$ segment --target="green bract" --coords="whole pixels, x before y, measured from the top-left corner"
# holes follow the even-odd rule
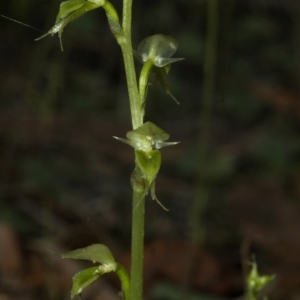
[[[144,64],[140,77],[139,84],[140,95],[143,101],[145,100],[146,93],[148,85],[148,80],[150,72],[152,69],[157,79],[167,94],[171,96],[178,105],[179,103],[169,90],[165,78],[169,71],[171,63],[179,61],[185,58],[171,58],[177,49],[178,45],[178,41],[170,36],[159,34],[157,34],[146,38],[139,44],[137,51],[133,51],[135,55],[140,62]]]
[[[169,139],[169,135],[164,131],[151,122],[146,122],[141,126],[134,130],[130,131],[126,134],[127,139],[117,137],[113,137],[129,145],[137,150],[147,151],[159,149],[163,147],[177,144],[178,142],[165,142]]]
[[[48,35],[58,33],[60,41],[61,50],[63,51],[62,40],[61,38],[64,27],[70,22],[74,20],[88,12],[88,11],[93,10],[102,6],[105,4],[106,0],[70,0],[61,3],[60,6],[59,12],[56,18],[55,25],[44,35],[36,39],[37,40],[41,39]]]
[[[136,164],[135,168],[131,176],[131,180],[132,188],[140,192],[143,196],[148,195],[149,191],[153,200],[156,200],[157,202],[163,209],[168,210],[158,199],[155,192],[155,180],[160,168],[161,162],[161,155],[160,151],[156,150],[152,150],[147,152],[139,150],[135,150]]]
[[[160,151],[156,150],[146,151],[139,150],[135,150],[136,164],[135,170],[132,174],[131,178],[131,182],[134,189],[137,188],[142,189],[143,195],[148,195],[149,191],[153,200],[156,200],[157,202],[163,209],[168,210],[158,199],[155,192],[155,180],[160,168],[161,164],[161,155]]]
[[[160,151],[156,150],[152,150],[147,152],[139,150],[135,150],[136,158],[136,163],[137,165],[140,169],[143,177],[146,181],[147,185],[147,190],[150,188],[156,177],[160,168],[161,164],[161,155]]]

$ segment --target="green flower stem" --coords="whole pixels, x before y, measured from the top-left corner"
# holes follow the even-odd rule
[[[123,38],[123,31],[119,21],[119,17],[117,12],[114,7],[110,2],[106,0],[104,6],[103,4],[103,9],[105,10],[110,28],[112,32],[116,38],[119,44],[120,44],[120,40],[121,42]]]
[[[142,102],[141,102],[138,90],[135,71],[134,66],[132,51],[131,44],[129,46],[129,39],[125,37],[125,42],[120,43],[122,51],[124,62],[128,90],[129,96],[131,115],[133,129],[140,127],[143,123]]]
[[[153,65],[153,61],[150,59],[144,64],[143,65],[140,76],[139,81],[139,91],[141,100],[143,105],[145,100],[148,86],[148,81],[151,70]]]
[[[144,235],[144,224],[145,202],[145,196],[143,191],[136,189],[133,185],[132,220],[132,233],[131,256],[131,273],[130,300],[142,300],[143,290],[143,269]],[[132,7],[133,0],[123,0],[123,14],[122,18],[123,38],[118,40],[122,51],[124,62],[129,98],[133,130],[139,127],[143,124],[143,116],[142,103],[138,89],[134,64],[131,37]]]
[[[131,256],[131,279],[130,296],[130,300],[142,300],[143,292],[143,267],[144,245],[144,224],[145,202],[145,195],[143,191],[133,188],[132,228]]]
[[[117,266],[116,271],[115,271],[121,282],[123,295],[124,299],[125,300],[129,300],[130,284],[130,280],[128,274],[126,270],[122,265],[118,263]]]
[[[132,9],[132,4],[133,0],[124,0],[123,5],[123,17],[122,22],[123,34],[123,38],[118,40],[119,44],[120,44],[123,56],[126,76],[127,83],[129,95],[131,115],[132,121],[133,129],[135,129],[143,124],[143,120],[142,105],[138,90],[135,70],[134,65],[133,52],[132,48],[131,35]]]
[[[105,1],[104,6],[103,4],[103,8],[106,12],[114,21],[119,23],[119,17],[117,12],[114,7],[109,1]]]

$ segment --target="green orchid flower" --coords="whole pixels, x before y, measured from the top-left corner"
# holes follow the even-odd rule
[[[161,162],[161,153],[157,150],[163,147],[177,144],[180,142],[166,142],[169,138],[169,134],[168,134],[156,125],[150,122],[146,122],[141,126],[134,130],[130,131],[126,134],[127,139],[117,137],[113,137],[127,144],[135,149],[136,166],[131,178],[132,186],[136,188],[137,184],[145,196],[150,192],[152,199],[157,201],[165,210],[167,210],[158,200],[155,193],[155,180],[160,168]]]
[[[130,131],[126,134],[127,139],[116,137],[114,135],[114,138],[123,142],[129,145],[137,150],[141,150],[147,152],[147,151],[156,150],[166,146],[177,145],[180,142],[166,142],[169,138],[171,136],[151,122],[146,122],[141,126],[134,130]]]
[[[259,299],[267,300],[269,298],[265,295],[268,287],[270,288],[270,284],[274,283],[275,277],[275,275],[260,275],[258,271],[257,263],[255,261],[251,263],[251,270],[247,277],[247,287],[248,297],[250,300]]]
[[[105,5],[107,1],[105,0],[71,0],[60,3],[60,7],[59,12],[56,18],[55,24],[47,33],[40,37],[36,39],[36,41],[41,39],[49,35],[53,35],[57,33],[59,37],[61,50],[63,51],[62,39],[62,35],[64,28],[67,24],[85,14],[89,11],[96,9]]]
[[[154,72],[156,78],[159,82],[167,94],[171,96],[174,101],[179,104],[175,97],[173,96],[168,88],[166,80],[166,76],[170,69],[170,64],[185,59],[183,58],[171,58],[177,49],[178,47],[178,41],[175,39],[173,37],[161,34],[155,34],[157,35],[150,36],[144,39],[139,45],[137,51],[133,51],[136,57],[143,65],[140,77],[139,84],[140,95],[143,102],[145,101],[146,94],[147,92],[149,75],[151,70]]]

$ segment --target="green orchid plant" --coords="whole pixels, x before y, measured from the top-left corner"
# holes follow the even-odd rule
[[[142,300],[143,290],[143,270],[144,230],[145,198],[150,192],[152,199],[157,201],[163,208],[167,210],[157,199],[155,189],[155,181],[161,165],[161,148],[177,144],[179,142],[167,142],[169,134],[151,122],[144,123],[145,105],[147,90],[149,83],[149,75],[152,70],[157,79],[166,92],[178,103],[167,87],[166,76],[170,69],[170,64],[181,60],[184,58],[171,58],[178,46],[178,42],[173,37],[161,34],[157,34],[146,38],[139,44],[137,51],[133,50],[131,39],[132,0],[123,0],[122,22],[121,23],[117,12],[113,5],[107,0],[70,0],[61,3],[60,7],[54,26],[44,35],[36,40],[58,33],[61,50],[63,50],[62,35],[64,28],[71,22],[90,11],[99,8],[103,8],[106,14],[109,26],[121,49],[123,55],[129,98],[132,124],[133,130],[127,132],[126,138],[114,137],[118,140],[134,148],[135,160],[135,167],[131,177],[131,183],[133,191],[132,202],[132,216],[131,275],[129,276],[123,266],[116,262],[110,251],[105,245],[97,244],[66,253],[61,257],[65,258],[89,260],[100,265],[91,267],[80,272],[73,277],[73,286],[71,292],[72,298],[80,294],[89,286],[106,273],[115,272],[120,279],[124,300]],[[136,78],[136,73],[134,65],[133,54],[143,65],[138,82]]]
[[[67,24],[83,15],[92,10],[102,7],[106,12],[110,23],[119,23],[119,18],[113,6],[109,1],[105,0],[71,0],[69,1],[61,2],[59,12],[56,18],[55,24],[47,33],[36,39],[36,41],[41,39],[49,35],[53,35],[57,33],[59,37],[61,49],[63,52],[62,38],[62,34],[64,29]]]

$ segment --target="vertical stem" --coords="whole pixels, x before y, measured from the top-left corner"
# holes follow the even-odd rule
[[[218,0],[209,0],[208,3],[207,34],[204,65],[204,76],[203,99],[203,105],[200,116],[200,136],[198,144],[198,155],[197,170],[196,183],[194,215],[195,223],[192,240],[196,243],[204,237],[200,234],[202,230],[197,221],[205,208],[208,196],[208,188],[204,181],[203,166],[206,162],[207,158],[207,151],[210,140],[210,125],[212,117],[213,105],[215,93],[216,73],[217,48],[218,32]]]
[[[229,87],[232,83],[231,77],[232,79],[231,73],[230,75],[232,65],[233,43],[233,27],[234,13],[235,7],[237,0],[227,0],[226,2],[222,1],[220,4],[220,24],[219,37],[220,35],[219,48],[223,50],[219,54],[219,60],[218,67],[219,65],[218,82],[218,88],[219,98],[221,102],[225,101],[224,99],[229,91]]]
[[[132,120],[133,129],[135,129],[143,124],[142,105],[138,90],[135,70],[134,65],[131,37],[132,8],[132,0],[124,0],[123,5],[123,14],[122,25],[124,33],[124,41],[120,43],[122,51],[124,62],[127,83],[130,103],[131,116]]]
[[[133,185],[132,219],[132,232],[131,255],[131,277],[130,296],[130,300],[142,300],[143,290],[143,266],[144,244],[144,225],[145,203],[145,198],[144,191],[137,190]],[[135,129],[143,124],[142,102],[139,95],[134,64],[131,37],[132,7],[133,0],[124,0],[123,5],[123,13],[122,26],[124,33],[124,42],[120,43],[123,55],[130,102],[130,105],[133,129]]]
[[[203,223],[200,217],[202,217],[209,198],[209,188],[205,182],[203,170],[207,159],[207,150],[209,145],[210,125],[212,116],[214,95],[216,79],[217,39],[218,41],[218,0],[207,0],[207,33],[205,53],[204,66],[203,100],[200,116],[200,130],[197,148],[197,167],[195,181],[195,188],[193,200],[190,211],[191,229],[190,244],[187,251],[188,260],[186,263],[187,269],[181,299],[186,299],[188,291],[188,282],[191,275],[191,271],[199,242],[203,242],[205,232],[202,227]]]
[[[122,50],[124,62],[128,90],[129,96],[131,116],[133,129],[135,129],[142,125],[143,123],[142,105],[138,91],[138,89],[136,79],[136,75],[133,62],[132,49],[130,49],[127,43],[128,42],[120,44]]]
[[[131,116],[133,129],[135,129],[143,124],[142,104],[139,96],[134,65],[131,45],[128,44],[128,38],[126,38],[126,42],[120,44],[122,51],[124,62],[126,77],[129,96]]]
[[[293,10],[294,24],[294,36],[293,34],[294,42],[294,49],[296,74],[297,78],[298,88],[297,93],[298,91],[298,99],[300,99],[300,60],[299,62],[300,56],[300,35],[299,37],[300,31],[300,18],[299,20],[300,14],[300,6],[299,1],[296,1],[294,0]]]
[[[145,202],[145,198],[144,191],[140,192],[133,189],[132,227],[131,257],[131,281],[130,296],[130,300],[142,300],[143,292],[143,268],[144,246],[144,224]]]
[[[203,147],[203,144],[207,144],[209,133],[209,125],[212,114],[213,102],[215,93],[214,92],[215,88],[216,76],[217,47],[218,33],[218,0],[209,0],[208,3],[207,37],[205,54],[204,73],[204,90],[203,94],[204,98],[203,107],[200,120],[201,120],[201,133],[204,134],[200,140],[201,142],[201,147]]]

